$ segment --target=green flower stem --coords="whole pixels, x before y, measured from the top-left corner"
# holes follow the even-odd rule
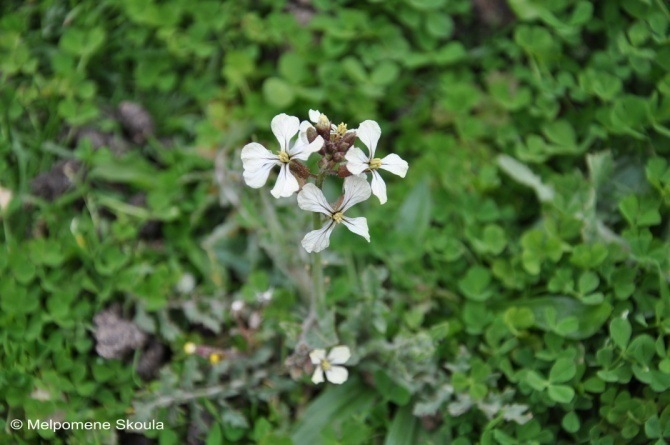
[[[312,273],[313,289],[310,312],[315,315],[318,316],[322,315],[325,311],[325,291],[323,270],[323,266],[321,257],[321,253],[312,253],[312,264],[311,269]],[[313,213],[313,226],[315,230],[320,228],[321,222],[319,213]]]

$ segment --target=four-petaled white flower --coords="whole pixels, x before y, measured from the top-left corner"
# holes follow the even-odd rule
[[[371,189],[365,178],[358,176],[350,176],[344,179],[344,194],[339,204],[335,207],[331,206],[327,201],[322,191],[313,184],[309,183],[304,186],[298,195],[298,204],[301,209],[325,214],[329,219],[321,229],[312,231],[306,234],[302,241],[302,245],[307,252],[319,252],[328,247],[330,234],[336,226],[342,223],[352,232],[363,237],[370,242],[367,220],[363,217],[352,218],[344,216],[344,212],[357,203],[367,200],[371,195]]]
[[[352,354],[347,346],[337,346],[332,349],[326,357],[326,350],[320,349],[316,349],[310,352],[309,356],[312,363],[316,368],[312,377],[313,383],[318,384],[324,381],[324,373],[327,380],[335,384],[343,384],[348,378],[348,370],[342,366],[337,366],[347,362]]]
[[[274,154],[259,143],[250,143],[243,148],[241,157],[243,162],[244,172],[244,179],[247,185],[253,188],[260,188],[265,184],[272,168],[276,165],[280,165],[280,171],[275,185],[271,192],[275,198],[288,197],[299,190],[300,186],[296,177],[291,173],[289,164],[293,160],[306,161],[311,154],[321,149],[323,145],[323,139],[319,136],[310,144],[300,138],[290,147],[291,139],[298,133],[300,123],[297,117],[281,114],[274,117],[271,123],[272,130],[279,142],[280,148],[279,154]]]
[[[363,121],[357,130],[357,137],[369,148],[369,156],[364,153],[360,148],[353,146],[346,152],[345,159],[348,161],[346,165],[347,170],[355,176],[367,170],[372,173],[371,188],[373,194],[379,198],[381,205],[387,201],[386,186],[377,169],[383,169],[405,178],[408,168],[408,163],[395,154],[391,154],[381,159],[375,157],[375,153],[378,141],[381,135],[381,130],[377,122],[370,120]]]

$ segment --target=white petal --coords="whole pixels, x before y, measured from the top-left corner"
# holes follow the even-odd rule
[[[275,198],[286,197],[290,197],[294,193],[298,191],[300,187],[298,182],[294,175],[290,171],[289,164],[282,164],[274,187],[271,191],[271,193]]]
[[[251,143],[244,146],[241,153],[241,157],[243,164],[244,170],[256,170],[261,168],[268,163],[276,164],[279,159],[278,155],[274,154],[259,143]]]
[[[320,150],[323,146],[324,142],[322,137],[318,136],[312,143],[302,144],[299,140],[294,147],[289,150],[289,155],[291,159],[295,159],[299,160],[306,161],[311,154],[316,152]]]
[[[247,185],[253,188],[259,188],[263,186],[266,182],[270,172],[275,165],[275,163],[267,163],[260,168],[253,170],[245,170],[243,174],[244,180]]]
[[[320,111],[310,109],[309,112],[309,117],[312,122],[317,123],[321,114]]]
[[[348,372],[346,368],[339,366],[332,366],[326,373],[326,377],[331,383],[338,384],[342,384],[347,380],[348,376]]]
[[[323,382],[324,380],[324,375],[323,371],[321,367],[317,367],[314,372],[313,376],[312,377],[312,381],[314,384],[318,384]]]
[[[357,130],[357,136],[368,148],[370,152],[370,159],[374,158],[374,156],[378,141],[381,135],[381,130],[377,122],[371,120],[367,120],[362,122]]]
[[[350,349],[346,346],[337,346],[332,349],[328,355],[327,359],[331,364],[336,365],[340,365],[347,362],[351,356]]]
[[[372,175],[371,184],[372,193],[379,198],[380,203],[383,204],[387,202],[387,198],[386,187],[385,183],[378,171],[372,171]]]
[[[343,217],[343,223],[348,229],[354,233],[363,237],[369,242],[370,242],[369,230],[368,229],[367,221],[365,217],[359,217],[353,218]]]
[[[307,137],[307,130],[310,128],[314,128],[312,124],[311,124],[307,121],[302,121],[299,127],[299,141],[301,141],[303,145],[304,144],[309,144],[309,141]]]
[[[300,121],[297,117],[287,115],[282,113],[282,114],[275,116],[271,122],[271,128],[275,136],[278,140],[282,151],[287,151],[291,139],[299,130]]]
[[[344,212],[357,203],[367,200],[371,195],[371,188],[364,176],[350,176],[344,179],[344,196],[342,204],[338,210]]]
[[[322,360],[326,358],[326,353],[324,349],[314,349],[316,350],[312,350],[309,354],[310,359],[312,364],[316,365],[320,364]]]
[[[408,163],[401,158],[395,154],[390,154],[382,159],[380,168],[386,170],[399,176],[404,178],[408,170]]]
[[[302,245],[308,253],[315,252],[320,252],[329,246],[329,238],[336,224],[331,220],[320,229],[312,231],[306,234],[301,243]]]
[[[322,191],[312,183],[309,183],[304,185],[298,196],[298,204],[301,209],[314,212],[320,212],[330,217],[335,212],[327,201]]]
[[[369,164],[370,158],[368,158],[360,148],[353,146],[346,152],[345,159],[348,161],[346,165],[347,170],[353,174],[357,175],[361,173],[365,170],[369,168]]]

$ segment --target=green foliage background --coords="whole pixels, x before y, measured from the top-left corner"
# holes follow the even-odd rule
[[[161,444],[196,443],[574,444],[665,443],[670,439],[670,224],[670,11],[663,0],[557,1],[509,0],[510,14],[496,1],[445,0],[329,1],[41,0],[0,5],[0,185],[16,197],[2,217],[0,272],[0,436],[17,443],[115,443],[115,432],[13,432],[10,419],[111,420],[118,418],[160,419],[170,428],[144,433]],[[396,152],[411,163],[406,180],[389,179],[389,202],[382,207],[373,199],[362,208],[372,230],[370,246],[348,233],[335,234],[327,268],[330,315],[310,341],[314,347],[347,344],[352,348],[351,379],[342,387],[313,388],[306,374],[294,382],[283,363],[293,350],[305,312],[305,256],[298,247],[309,217],[241,183],[239,148],[253,139],[273,146],[268,122],[281,111],[305,118],[312,107],[353,128],[366,118],[382,125],[381,153]],[[113,304],[171,351],[154,378],[142,381],[136,370],[140,353],[126,360],[106,360],[96,355],[93,316]],[[84,127],[122,138],[123,130],[111,111],[124,99],[144,104],[156,121],[156,134],[118,154],[75,137]],[[81,162],[66,193],[51,200],[35,194],[33,179],[63,159]],[[262,312],[263,324],[252,338],[243,336],[229,305],[235,298]],[[241,358],[216,364],[181,352],[186,341],[241,351]],[[158,239],[143,238],[141,228],[149,221],[162,223]],[[273,302],[261,309],[256,296],[273,286]],[[185,274],[195,277],[196,287],[185,291],[178,285]],[[137,192],[146,196],[145,206],[130,201]]]

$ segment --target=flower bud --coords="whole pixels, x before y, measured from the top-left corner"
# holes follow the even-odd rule
[[[344,178],[352,175],[346,167],[346,164],[340,164],[338,168],[338,172],[337,173],[340,178]]]
[[[303,164],[297,161],[292,161],[289,165],[291,172],[295,174],[298,178],[302,179],[306,179],[311,176],[311,173],[309,169]]]
[[[347,143],[351,147],[354,143],[356,139],[357,135],[355,131],[353,131],[346,133],[343,137],[343,142]]]
[[[338,152],[333,155],[333,161],[337,162],[338,163],[344,161],[344,153]]]
[[[326,140],[330,140],[331,125],[330,121],[325,114],[321,114],[316,125],[316,131]]]
[[[306,135],[308,140],[310,143],[314,141],[318,136],[317,130],[313,127],[309,127],[306,131]]]
[[[346,142],[347,141],[342,140],[338,145],[337,148],[340,153],[346,153],[351,146],[351,144]]]

